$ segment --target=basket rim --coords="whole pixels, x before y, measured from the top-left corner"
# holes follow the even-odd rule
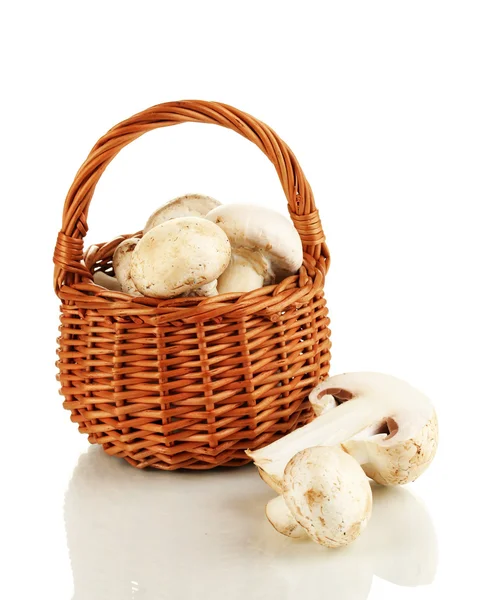
[[[218,319],[224,316],[236,319],[245,318],[255,314],[277,320],[281,314],[290,307],[301,308],[309,303],[315,296],[323,294],[325,274],[320,264],[310,254],[305,253],[302,267],[297,274],[288,277],[277,284],[266,286],[247,292],[238,292],[221,294],[211,297],[178,297],[163,299],[144,296],[133,296],[120,291],[113,291],[93,282],[93,274],[97,271],[107,271],[100,262],[112,256],[113,250],[122,240],[137,234],[127,234],[116,238],[110,242],[103,244],[94,244],[87,249],[83,262],[84,272],[79,281],[70,285],[63,284],[57,293],[63,303],[74,305],[77,309],[95,311],[107,317],[125,318],[129,320],[139,318],[144,322],[148,321],[157,324],[163,322],[181,321],[188,322]]]

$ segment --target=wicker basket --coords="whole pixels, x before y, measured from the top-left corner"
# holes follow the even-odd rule
[[[101,444],[108,454],[124,458],[133,466],[172,470],[180,468],[207,469],[221,465],[238,466],[249,462],[243,450],[263,446],[307,422],[313,416],[306,395],[328,373],[330,354],[328,320],[323,291],[324,277],[329,264],[329,254],[310,187],[291,150],[269,127],[249,115],[227,105],[204,101],[180,101],[154,106],[117,125],[98,141],[79,171],[65,201],[62,226],[55,249],[54,289],[62,301],[58,368],[64,404],[82,433],[88,433],[90,443]],[[147,131],[186,122],[214,123],[233,130],[255,143],[274,164],[288,201],[289,212],[304,246],[304,264],[297,276],[289,277],[279,284],[242,294],[226,294],[209,298],[180,298],[160,300],[110,291],[93,283],[94,271],[112,272],[112,253],[126,235],[83,251],[89,205],[98,181],[109,163],[123,147]]]

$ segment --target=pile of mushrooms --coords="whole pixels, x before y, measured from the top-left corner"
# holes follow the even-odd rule
[[[402,485],[413,481],[425,471],[433,459],[437,448],[438,428],[435,410],[427,397],[404,381],[382,373],[361,372],[344,374],[331,377],[317,385],[308,397],[317,417],[308,424],[261,449],[247,452],[258,468],[262,479],[279,494],[267,504],[266,515],[275,529],[286,536],[295,537],[309,536],[313,541],[328,547],[344,546],[355,540],[367,525],[372,512],[372,493],[368,477],[382,485]]]
[[[128,238],[118,245],[113,257],[114,278],[99,270],[94,275],[94,282],[111,290],[121,291],[134,296],[147,296],[157,298],[171,298],[179,296],[214,296],[218,294],[236,292],[246,292],[279,282],[286,277],[295,274],[301,268],[303,257],[302,245],[299,235],[290,220],[273,210],[255,206],[239,204],[223,205],[211,197],[195,194],[189,194],[166,202],[150,216],[144,228],[142,237]]]

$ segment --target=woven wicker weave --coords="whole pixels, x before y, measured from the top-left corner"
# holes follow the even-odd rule
[[[324,277],[329,264],[329,255],[310,186],[290,149],[269,127],[249,115],[227,105],[203,101],[182,101],[157,105],[117,125],[98,141],[79,171],[65,201],[62,225],[54,253],[54,287],[62,302],[58,368],[65,408],[71,411],[71,418],[92,443],[101,444],[107,453],[123,458],[136,467],[207,469],[220,465],[237,466],[249,462],[243,450],[265,445],[308,421],[312,415],[306,394],[328,373],[330,354],[328,320],[323,291]],[[229,294],[208,298],[179,298],[168,300],[132,297],[93,284],[93,273],[98,270],[112,272],[112,254],[124,235],[111,242],[90,247],[84,256],[83,246],[89,205],[97,182],[109,163],[122,148],[149,130],[186,122],[215,124],[234,130],[258,146],[275,166],[288,202],[289,212],[304,245],[304,264],[298,275],[287,278],[278,285],[266,287],[244,294]]]

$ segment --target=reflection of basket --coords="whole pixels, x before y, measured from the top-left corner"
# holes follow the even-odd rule
[[[324,277],[329,264],[329,255],[311,190],[291,150],[269,127],[241,111],[222,104],[202,101],[184,101],[157,105],[117,125],[100,139],[79,171],[65,201],[62,226],[55,249],[55,290],[62,302],[58,362],[64,405],[91,443],[102,444],[107,453],[121,457],[136,467],[208,469],[220,465],[236,466],[249,462],[243,450],[265,445],[309,420],[312,414],[306,396],[321,377],[326,377],[329,366],[329,330],[323,290]],[[97,286],[92,281],[95,270],[110,271],[112,255],[122,236],[110,243],[93,246],[84,256],[82,240],[87,230],[87,213],[96,184],[109,163],[122,148],[147,131],[184,122],[214,123],[233,130],[255,143],[275,166],[288,201],[289,212],[303,242],[305,262],[299,273],[277,284],[244,294],[228,294],[207,298],[179,298],[168,300],[133,297]]]

